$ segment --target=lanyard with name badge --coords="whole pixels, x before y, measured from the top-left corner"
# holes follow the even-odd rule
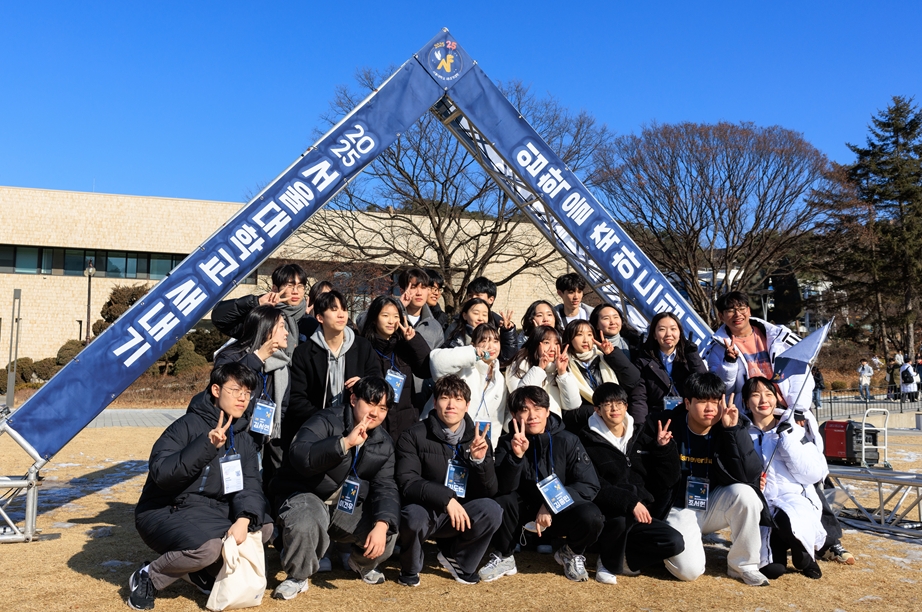
[[[234,436],[233,425],[228,428],[229,438],[229,446],[224,456],[219,460],[222,474],[223,486],[223,493],[226,495],[234,493],[243,489],[243,480],[241,458],[236,452],[234,441]]]
[[[665,411],[673,410],[681,404],[683,400],[679,394],[675,385],[670,369],[666,369],[666,364],[664,363],[664,369],[670,382],[670,386],[669,391],[663,399],[663,407]]]
[[[446,443],[449,448],[453,450],[454,456],[448,463],[444,485],[453,491],[458,498],[464,498],[466,494],[466,489],[469,473],[468,467],[458,460],[458,446],[453,447]]]
[[[274,420],[274,416],[277,405],[268,398],[267,389],[267,374],[261,374],[263,381],[263,390],[259,399],[255,405],[249,428],[252,432],[268,436],[271,434]]]
[[[391,366],[386,373],[385,380],[391,387],[395,395],[395,403],[399,401],[406,381],[407,376],[395,368],[394,354],[388,357],[376,349],[375,349],[381,358],[385,359],[389,359]]]
[[[536,447],[534,449],[535,473],[535,477],[539,491],[544,499],[547,507],[550,511],[556,514],[565,509],[574,503],[574,501],[560,481],[554,470],[553,448],[552,435],[548,433],[549,449],[550,475],[539,481],[539,467]]]
[[[342,486],[340,497],[337,503],[337,509],[349,515],[353,515],[357,502],[358,496],[361,486],[361,481],[357,475],[355,468],[362,448],[357,448],[350,471],[352,475],[347,476]]]
[[[473,419],[479,435],[483,435],[486,429],[486,427],[492,423],[492,418],[489,409],[486,405],[486,392],[489,387],[489,383],[483,392],[480,403]],[[482,411],[486,413],[484,419],[481,415]]]
[[[708,509],[709,489],[709,478],[696,477],[692,475],[692,463],[687,461],[688,465],[689,473],[686,484],[686,508],[692,510],[704,512]],[[686,434],[687,452],[686,459],[690,459],[692,452],[690,433],[686,418]],[[710,457],[711,441],[710,432],[706,437],[708,444],[708,450],[706,459]],[[705,463],[706,469],[709,474],[709,465]]]

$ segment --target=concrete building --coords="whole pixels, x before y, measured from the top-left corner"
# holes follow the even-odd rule
[[[114,285],[155,284],[239,210],[241,203],[5,187],[0,186],[0,208],[4,222],[0,224],[0,363],[6,365],[10,341],[13,289],[22,289],[19,356],[40,359],[53,356],[66,340],[86,336],[88,285],[92,285],[90,325],[101,317],[99,313]],[[532,301],[542,298],[557,303],[553,278],[568,271],[562,258],[552,263],[546,276],[523,274],[498,289],[497,307],[514,309],[517,321]],[[325,254],[306,251],[302,240],[291,238],[244,282],[230,293],[229,298],[267,290],[269,275],[281,259],[321,261]],[[487,277],[502,276],[503,268],[515,269],[514,261],[501,267],[487,268]],[[91,259],[97,271],[90,281],[83,273]],[[545,239],[529,226],[536,242]]]

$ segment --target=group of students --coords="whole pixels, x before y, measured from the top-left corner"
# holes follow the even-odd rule
[[[290,600],[308,589],[310,576],[330,568],[333,552],[368,585],[385,582],[379,565],[399,549],[400,585],[419,586],[424,542],[435,540],[439,561],[460,584],[488,582],[516,574],[515,549],[536,542],[551,547],[568,580],[587,581],[586,551],[598,550],[595,579],[608,585],[658,563],[681,580],[694,580],[706,570],[702,535],[730,527],[729,575],[757,587],[786,572],[789,552],[794,568],[815,579],[822,575],[816,557],[855,563],[838,541],[842,533],[821,491],[827,467],[813,414],[780,395],[772,381],[774,358],[798,340],[788,329],[751,317],[746,294],[729,292],[716,302],[722,325],[702,354],[670,312],[654,316],[645,336],[631,328],[621,311],[607,304],[589,310],[582,302],[584,280],[572,273],[556,280],[562,303],[533,302],[516,330],[512,311],[495,311],[496,286],[485,278],[475,279],[454,319],[437,306],[443,280],[433,271],[412,268],[399,275],[400,296],[379,296],[351,323],[346,298],[327,282],[314,284],[306,296],[304,269],[289,263],[274,270],[270,293],[221,302],[213,311],[213,324],[234,339],[218,352],[207,390],[193,398],[186,414],[169,426],[152,448],[148,477],[136,509],[136,525],[143,541],[161,556],[130,575],[128,604],[135,609],[153,609],[156,592],[181,578],[208,592],[221,566],[222,538],[258,533],[278,550],[286,578],[272,591],[273,598]]]

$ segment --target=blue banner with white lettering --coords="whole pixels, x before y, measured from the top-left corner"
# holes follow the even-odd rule
[[[546,205],[546,209],[551,212],[608,277],[620,288],[626,298],[649,320],[657,313],[667,311],[674,312],[699,346],[710,338],[711,330],[582,183],[519,113],[477,65],[451,85],[447,95],[464,116],[478,129],[504,159],[508,167],[515,172]]]
[[[422,63],[410,59],[376,91],[223,226],[18,409],[6,422],[46,460],[55,454],[205,315],[220,299],[248,275],[379,153],[386,149],[445,93]],[[447,53],[446,44],[457,45],[445,32],[423,49],[433,69],[456,79],[472,66],[469,58]],[[196,223],[195,219],[176,218],[174,223]],[[441,43],[443,53],[430,53],[435,44]]]

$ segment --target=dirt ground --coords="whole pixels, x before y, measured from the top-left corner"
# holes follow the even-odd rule
[[[708,573],[692,584],[674,581],[663,569],[635,577],[620,577],[618,585],[567,582],[552,557],[527,552],[517,555],[519,574],[493,583],[468,586],[458,584],[435,562],[434,550],[427,558],[420,588],[410,589],[396,584],[398,566],[394,560],[385,565],[386,584],[366,587],[352,574],[339,569],[312,577],[310,589],[293,601],[281,602],[269,599],[269,592],[283,578],[276,550],[267,549],[269,583],[262,609],[375,610],[475,610],[500,606],[522,610],[787,610],[919,610],[922,604],[922,539],[902,539],[848,530],[843,543],[858,558],[855,567],[820,561],[824,576],[817,582],[796,574],[783,576],[766,588],[752,588],[726,577],[726,532],[708,540]],[[38,542],[0,545],[0,610],[126,610],[127,578],[142,562],[154,558],[134,529],[133,510],[145,478],[148,452],[161,431],[151,428],[87,429],[61,451],[44,471],[38,523],[43,532]],[[159,594],[155,609],[178,611],[203,610],[206,598],[184,582],[178,582]],[[891,435],[891,459],[896,470],[922,470],[922,437]],[[19,475],[31,463],[7,436],[0,437],[0,475]],[[21,515],[22,505],[18,499],[6,509]],[[594,568],[594,555],[590,555],[589,567]]]

